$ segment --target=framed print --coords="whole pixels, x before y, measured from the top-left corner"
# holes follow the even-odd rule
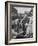
[[[16,2],[8,1],[6,2],[5,3],[5,44],[14,44],[27,43],[36,43],[37,41],[37,3],[32,3],[28,2],[30,3],[26,2]]]

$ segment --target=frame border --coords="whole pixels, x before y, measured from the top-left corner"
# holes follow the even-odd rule
[[[5,44],[7,45],[18,44],[24,44],[27,43],[25,44],[30,43],[37,43],[37,3],[27,2],[22,2],[10,1],[6,1],[5,4]],[[23,42],[15,43],[8,43],[8,7],[8,3],[16,3],[27,4],[31,4],[36,5],[36,41],[27,42]],[[6,23],[7,23],[7,27],[6,27]],[[6,17],[7,15],[7,19]],[[7,31],[6,29],[7,28]],[[6,22],[6,21],[7,21],[7,22]]]

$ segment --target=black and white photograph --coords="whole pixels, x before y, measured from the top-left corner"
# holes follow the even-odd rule
[[[30,3],[32,4],[28,3],[22,3],[24,2],[20,3],[21,2],[17,3],[13,2],[14,3],[9,2],[5,3],[9,5],[4,6],[7,7],[6,10],[6,22],[5,20],[6,24],[6,32],[5,30],[6,36],[5,34],[6,39],[5,39],[7,44],[14,43],[12,44],[17,43],[23,43],[36,42],[36,4],[34,3],[35,4]],[[7,11],[7,9],[8,9],[8,10]]]
[[[10,33],[11,37],[12,38],[16,38],[14,39],[20,38],[18,39],[23,38],[32,38],[33,37],[33,33],[32,30],[33,32],[32,28],[33,18],[33,8],[23,7],[13,7],[13,5],[10,6],[10,11],[11,11],[10,15],[11,19],[10,17],[11,21],[10,23],[11,23],[10,27],[11,25],[10,29],[11,27],[11,35]]]

